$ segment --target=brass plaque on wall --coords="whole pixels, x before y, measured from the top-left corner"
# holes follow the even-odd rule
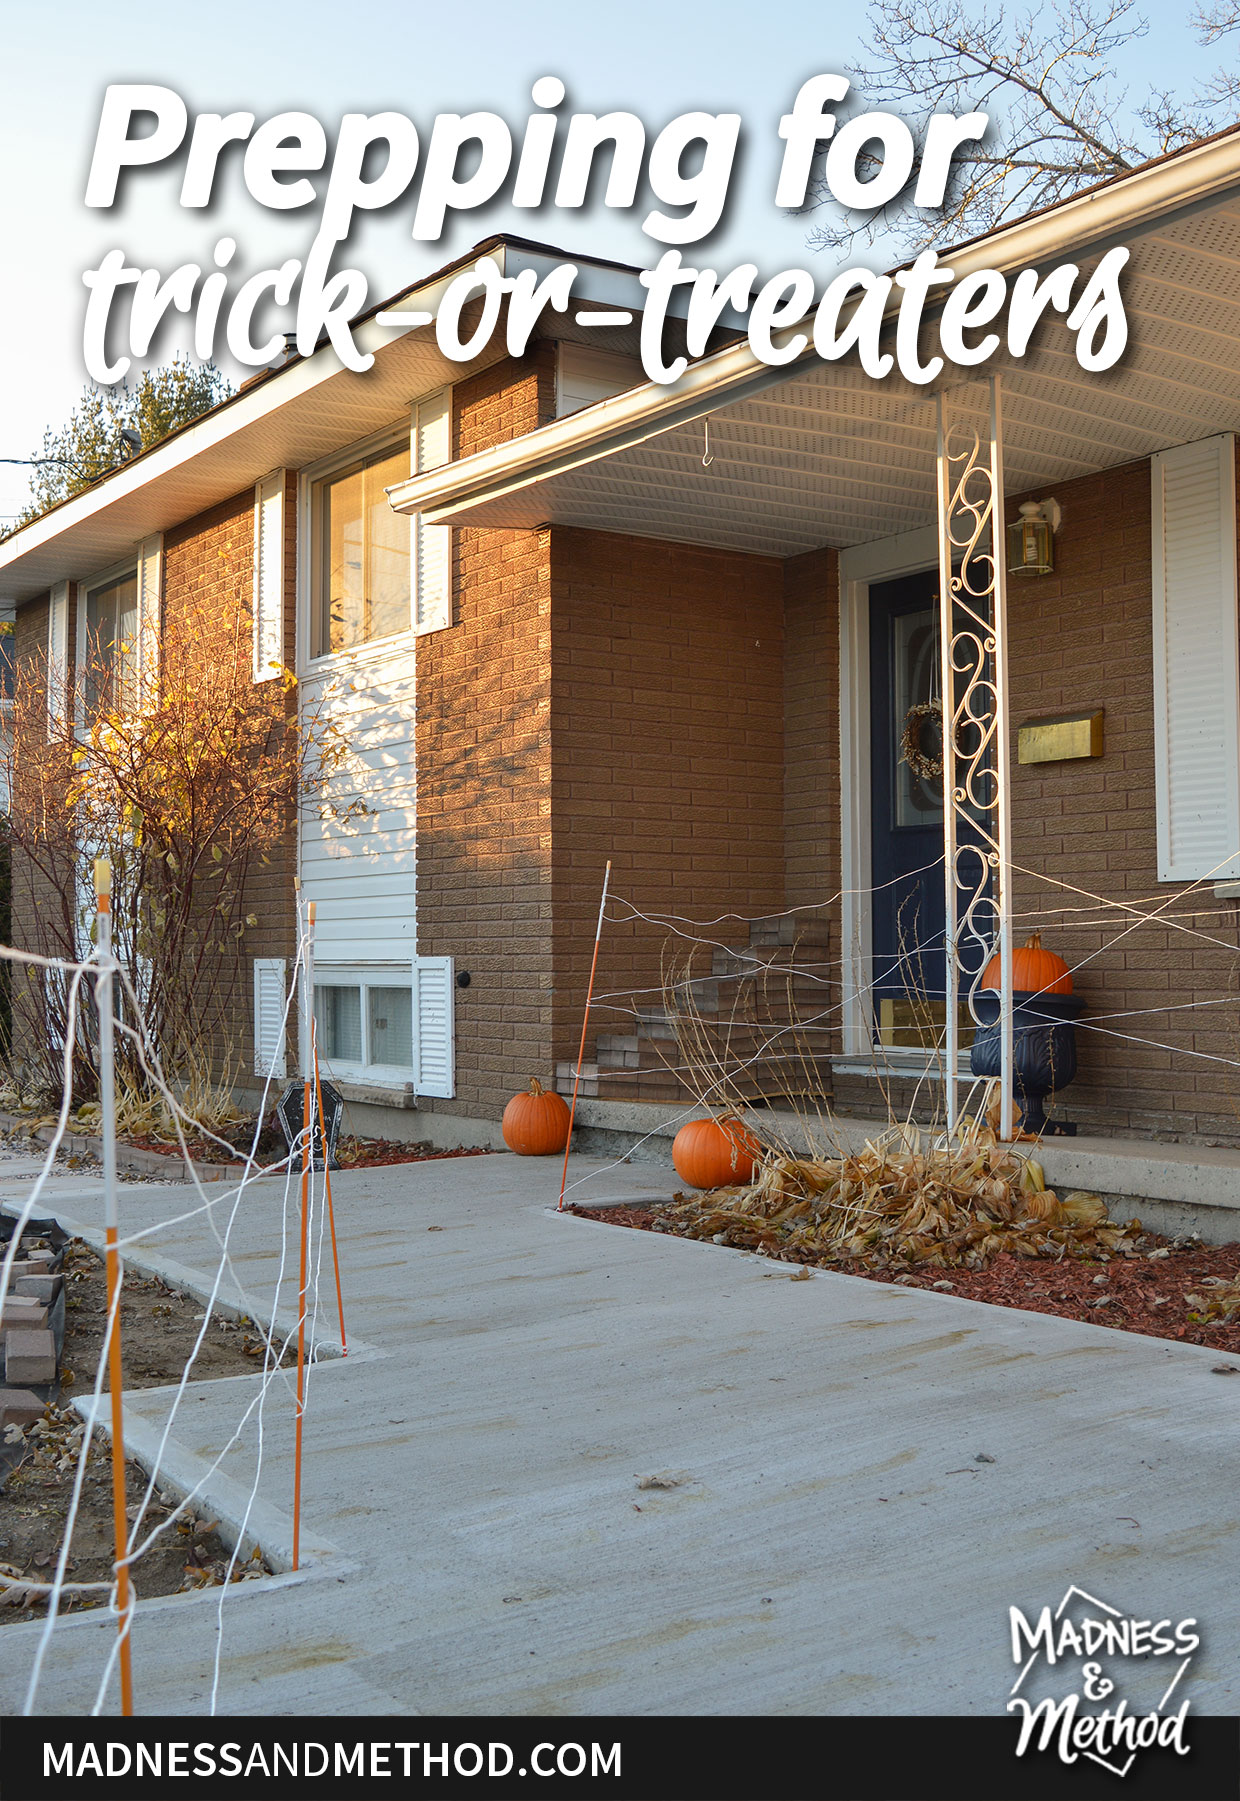
[[[1103,755],[1103,708],[1094,711],[1029,720],[1018,728],[1018,761],[1022,764],[1044,763],[1098,757]]]

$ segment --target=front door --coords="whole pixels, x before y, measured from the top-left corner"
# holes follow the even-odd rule
[[[928,1046],[938,1041],[945,1021],[945,919],[942,779],[927,768],[941,753],[941,717],[929,711],[940,691],[937,571],[928,571],[870,586],[870,649],[873,991],[876,1034],[882,1045]],[[911,749],[920,769],[908,761],[904,750]]]

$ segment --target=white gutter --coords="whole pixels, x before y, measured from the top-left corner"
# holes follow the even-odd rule
[[[128,503],[143,504],[143,492],[180,475],[167,504],[176,518],[153,520],[136,517],[122,533],[126,546],[192,515],[194,507],[185,503],[185,483],[193,478],[188,466],[237,442],[244,461],[246,434],[263,435],[264,422],[339,377],[360,378],[344,368],[333,348],[327,344],[308,357],[291,363],[248,392],[243,392],[122,468],[0,543],[0,593],[27,598],[53,579],[76,578],[79,572],[66,566],[49,577],[40,566],[46,553],[62,539],[73,539],[114,511],[121,513]],[[613,304],[642,295],[634,272],[595,263],[582,256],[573,301],[598,300]],[[375,310],[386,313],[436,313],[446,288],[469,267],[471,258],[464,256],[393,302],[381,303]],[[354,327],[353,338],[361,351],[378,355],[416,331],[430,333],[433,328],[420,321],[405,329],[379,325],[371,318]],[[507,274],[531,267],[544,274],[557,265],[554,255],[502,242],[487,251]],[[452,364],[437,351],[446,379],[456,380],[504,354],[502,340],[493,343],[469,365]],[[273,466],[271,454],[257,443],[244,479],[255,480]],[[326,440],[315,454],[322,454],[336,446]],[[126,554],[113,546],[112,555]]]
[[[388,493],[395,511],[420,513],[428,523],[447,522],[463,510],[600,459],[788,380],[802,366],[818,361],[811,346],[794,362],[775,368],[761,363],[745,340],[691,365],[673,385],[644,384],[505,443],[394,486]],[[1090,243],[1136,228],[1240,184],[1240,133],[1237,129],[948,251],[942,260],[959,278],[982,269],[1011,270],[1059,259],[1066,250],[1084,251]],[[884,314],[897,314],[903,293],[894,290]],[[785,342],[804,327],[793,326],[775,335],[775,343]]]
[[[0,569],[55,540],[66,531],[103,512],[147,485],[220,445],[345,370],[335,351],[328,345],[281,371],[250,393],[238,395],[94,487],[28,525],[0,545]],[[355,329],[354,338],[361,351],[374,353],[408,335],[407,331],[386,329],[369,321]],[[394,310],[412,310],[432,294],[437,298],[447,284],[446,280],[408,294]]]

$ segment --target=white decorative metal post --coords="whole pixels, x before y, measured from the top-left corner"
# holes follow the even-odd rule
[[[958,390],[937,396],[938,476],[944,801],[946,1069],[947,1125],[954,1132],[958,1117],[959,1002],[963,993],[975,1023],[978,1018],[975,995],[990,957],[997,951],[1000,964],[1001,1071],[1000,1137],[1009,1142],[1014,1135],[1012,941],[1010,918],[1010,867],[1008,671],[1000,376],[988,379],[988,443],[975,419],[956,404]]]

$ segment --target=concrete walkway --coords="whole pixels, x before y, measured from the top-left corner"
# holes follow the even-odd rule
[[[554,1162],[497,1155],[342,1175],[335,1184],[351,1356],[315,1367],[306,1419],[303,1573],[225,1593],[219,1710],[238,1713],[1000,1713],[1012,1680],[1006,1608],[1055,1606],[1070,1583],[1142,1618],[1197,1616],[1206,1631],[1188,1691],[1197,1712],[1240,1708],[1237,1494],[1240,1490],[1240,1381],[1211,1374],[1217,1353],[830,1274],[790,1283],[787,1268],[738,1252],[554,1216]],[[140,1712],[206,1712],[221,1591],[142,1604],[135,1625],[135,1688]],[[56,1629],[38,1696],[38,1712],[88,1711],[114,1625],[83,1615]],[[192,1478],[229,1438],[259,1383],[246,1377],[194,1386],[175,1421],[174,1473]],[[252,1190],[233,1234],[235,1268],[270,1308],[280,1250],[282,1185],[267,1181]],[[277,1387],[265,1412],[258,1536],[279,1551],[292,1499],[292,1404]],[[19,1711],[41,1625],[0,1627],[0,1711]],[[211,1274],[216,1244],[200,1217],[158,1234],[142,1255]],[[582,1199],[667,1192],[656,1171],[578,1161]],[[200,1511],[233,1512],[254,1477],[254,1421]],[[187,1189],[132,1185],[121,1196],[129,1229],[195,1205]],[[98,1228],[99,1186],[64,1175],[42,1209]],[[167,1415],[169,1390],[145,1390],[126,1402],[136,1445],[152,1442]],[[0,1201],[11,1207],[29,1178],[0,1162]]]

